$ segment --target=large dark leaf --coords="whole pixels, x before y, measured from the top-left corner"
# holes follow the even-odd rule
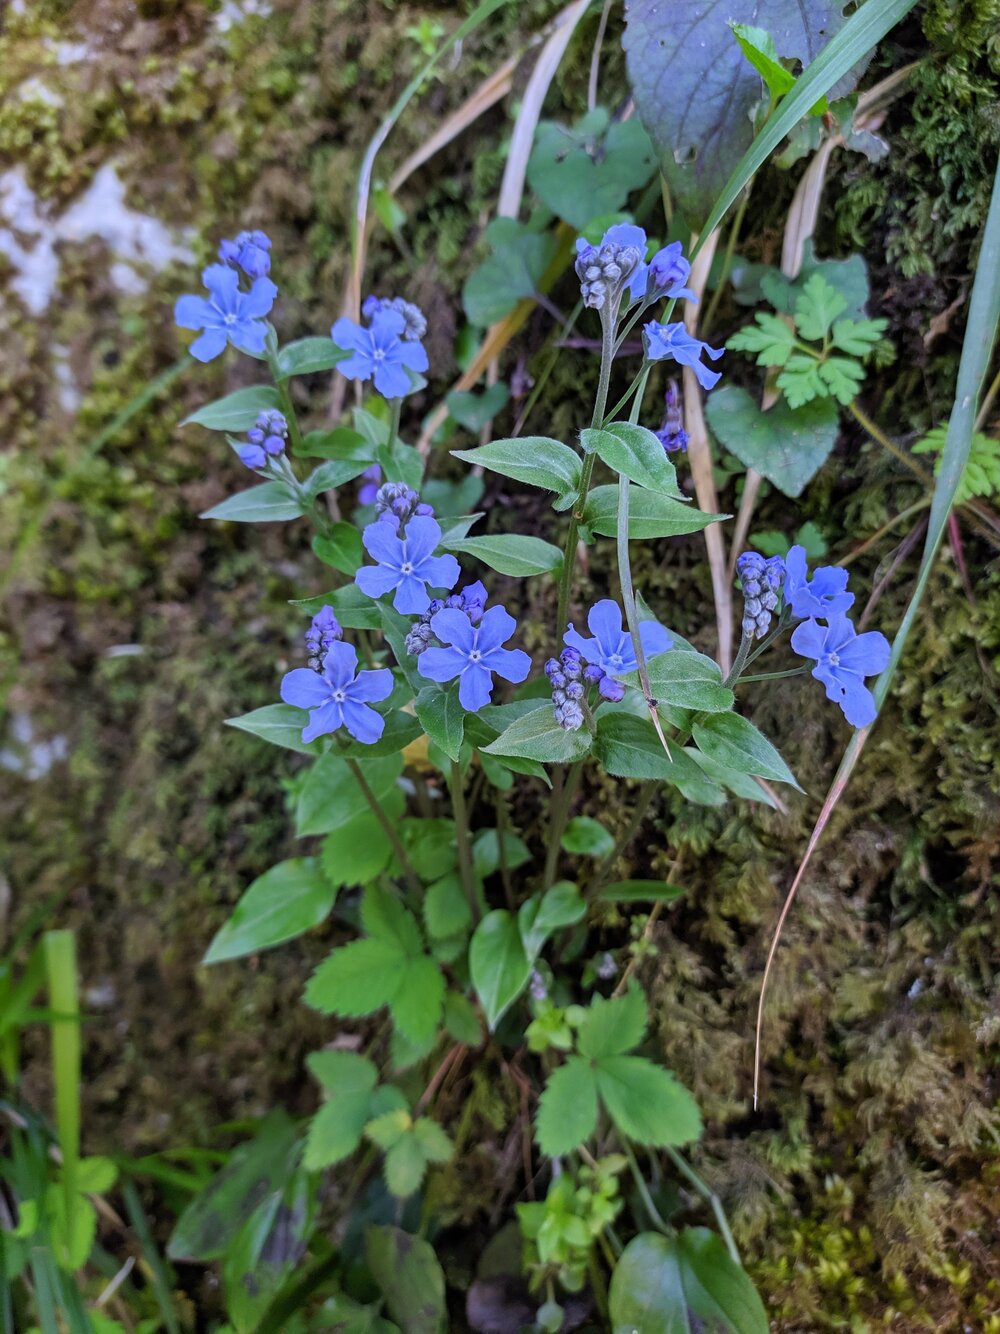
[[[667,6],[660,0],[625,0],[627,27],[623,40],[628,71],[640,117],[661,156],[661,163],[674,197],[693,228],[700,228],[725,183],[752,141],[751,112],[762,96],[761,77],[745,58],[730,29],[730,20],[755,25],[771,33],[780,56],[797,58],[807,66],[844,23],[842,0],[674,0]],[[835,85],[832,96],[843,96],[856,82],[850,75]]]

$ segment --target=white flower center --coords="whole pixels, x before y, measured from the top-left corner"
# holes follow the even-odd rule
[[[613,667],[617,669],[622,667],[624,662],[623,656],[619,653],[613,653],[608,660]]]
[[[829,666],[836,667],[840,665],[840,660],[838,654],[835,652],[831,652],[828,657]]]
[[[373,349],[372,355],[374,362],[380,362],[384,360],[386,355],[384,350],[377,347]]]
[[[401,572],[405,577],[413,573],[414,569],[413,563],[409,561],[405,561],[401,567]]]
[[[334,702],[341,703],[345,702],[346,696],[345,692],[342,688],[338,688],[333,691],[332,697]]]
[[[236,324],[237,318],[236,314],[230,313],[224,314],[224,321],[225,325],[230,327]]]
[[[479,662],[482,658],[483,654],[479,649],[473,649],[469,654],[469,661],[473,663]]]

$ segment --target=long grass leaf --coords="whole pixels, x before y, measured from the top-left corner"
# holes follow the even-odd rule
[[[52,1061],[58,1140],[63,1162],[62,1179],[65,1195],[66,1231],[69,1238],[74,1235],[80,1141],[80,1104],[81,1040],[75,941],[71,930],[46,931],[43,939],[50,1007],[60,1017],[51,1019],[52,1045]]]
[[[1000,166],[999,162],[970,300],[968,317],[959,366],[955,401],[949,422],[941,471],[937,479],[928,524],[928,529],[916,584],[892,644],[890,659],[873,690],[878,709],[883,705],[917,615],[971,449],[979,399],[983,391],[1000,318]],[[769,977],[783,926],[813,854],[875,724],[854,732],[823,805],[778,920],[765,967],[758,1006],[754,1064],[754,1106],[758,1099],[763,1013]]]

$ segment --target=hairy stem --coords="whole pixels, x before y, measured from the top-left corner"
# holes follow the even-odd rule
[[[457,762],[451,763],[449,782],[456,833],[456,840],[460,874],[465,894],[474,920],[478,921],[486,913],[486,906],[481,888],[477,884],[473,866],[467,810],[461,768]]]
[[[583,760],[574,763],[565,771],[561,789],[555,801],[548,836],[548,844],[543,875],[543,889],[547,889],[555,882],[562,837],[565,831],[572,802],[582,770]]]
[[[687,1162],[679,1152],[670,1146],[665,1146],[665,1151],[677,1169],[703,1197],[710,1204],[721,1234],[731,1257],[737,1265],[741,1265],[741,1259],[720,1199],[716,1194]]]
[[[362,770],[355,759],[345,755],[346,762],[357,784],[386,836],[410,888],[419,896],[423,894],[423,885],[412,864],[393,824],[366,779]]]

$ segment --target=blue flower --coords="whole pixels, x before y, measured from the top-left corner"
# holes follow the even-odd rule
[[[682,255],[682,242],[676,241],[657,251],[648,265],[641,265],[630,281],[629,288],[632,297],[636,299],[644,297],[654,298],[685,299],[697,303],[697,297],[685,284],[691,272],[691,265]]]
[[[864,684],[864,678],[880,673],[889,662],[890,646],[885,636],[878,632],[868,632],[858,635],[848,617],[840,613],[829,613],[829,624],[824,626],[814,619],[807,620],[795,628],[791,640],[792,649],[801,656],[815,659],[817,663],[811,674],[825,685],[827,698],[840,706],[848,722],[857,727],[866,727],[875,720],[877,713],[874,697]]]
[[[361,484],[359,488],[357,497],[359,505],[367,505],[374,504],[382,481],[382,469],[376,464],[366,469],[361,475]]]
[[[255,230],[242,232],[233,240],[224,239],[219,246],[219,257],[222,262],[240,268],[247,276],[254,278],[268,275],[270,271],[270,252],[272,244],[270,239],[263,231]]]
[[[235,269],[217,263],[203,270],[202,280],[211,295],[208,299],[195,295],[185,295],[179,298],[175,307],[175,322],[182,328],[203,331],[190,347],[191,355],[201,362],[211,361],[223,351],[228,341],[239,349],[258,356],[264,349],[267,328],[263,318],[270,312],[277,294],[277,286],[267,277],[257,277],[248,293],[239,290],[239,278]]]
[[[388,699],[393,689],[393,674],[387,669],[357,672],[357,653],[353,646],[342,642],[332,642],[327,649],[321,674],[310,668],[297,668],[284,676],[281,686],[281,697],[284,702],[310,712],[310,719],[302,734],[302,741],[308,742],[345,726],[350,735],[364,744],[372,744],[379,740],[384,729],[384,720],[369,704]]]
[[[596,603],[588,613],[587,624],[594,638],[583,638],[570,623],[563,642],[579,652],[588,663],[598,665],[608,676],[615,677],[637,670],[637,662],[629,633],[623,629],[621,609],[613,600],[605,599]],[[641,643],[647,659],[671,649],[672,641],[667,631],[655,621],[642,621],[639,630]]]
[[[798,618],[824,617],[848,611],[855,601],[854,594],[847,591],[848,571],[840,567],[828,566],[818,568],[809,580],[804,546],[795,545],[789,551],[785,561],[784,599]]]
[[[407,341],[420,341],[425,336],[427,329],[426,317],[418,306],[401,298],[381,298],[371,295],[364,299],[361,309],[362,317],[369,322],[379,310],[393,310],[404,317],[403,339]]]
[[[689,334],[683,323],[661,324],[651,320],[643,327],[647,358],[651,361],[670,359],[693,370],[697,379],[704,389],[709,390],[722,378],[719,373],[709,370],[699,359],[702,352],[714,360],[722,355],[723,349],[715,349]]]
[[[433,633],[446,647],[432,647],[425,650],[417,660],[418,672],[426,678],[440,683],[459,678],[459,701],[468,712],[475,712],[490,702],[493,688],[492,673],[512,683],[521,683],[530,671],[531,659],[522,649],[511,650],[501,647],[516,630],[516,621],[501,605],[485,610],[478,625],[474,627],[465,611],[447,607],[437,612],[430,621]]]
[[[374,312],[370,325],[367,329],[342,316],[331,328],[331,336],[336,346],[354,354],[338,363],[337,369],[348,378],[359,380],[373,379],[376,390],[386,398],[400,398],[411,391],[412,383],[407,371],[423,372],[428,369],[427,354],[420,341],[404,340],[406,321],[403,315],[393,309],[381,309]]]
[[[356,575],[356,584],[369,596],[375,599],[395,589],[393,607],[404,614],[421,614],[429,608],[430,598],[425,587],[452,589],[460,576],[460,568],[454,556],[449,554],[438,557],[431,555],[443,536],[439,524],[432,518],[418,516],[410,519],[400,537],[392,524],[377,521],[364,528],[362,539],[365,548],[379,564],[360,568]]]

